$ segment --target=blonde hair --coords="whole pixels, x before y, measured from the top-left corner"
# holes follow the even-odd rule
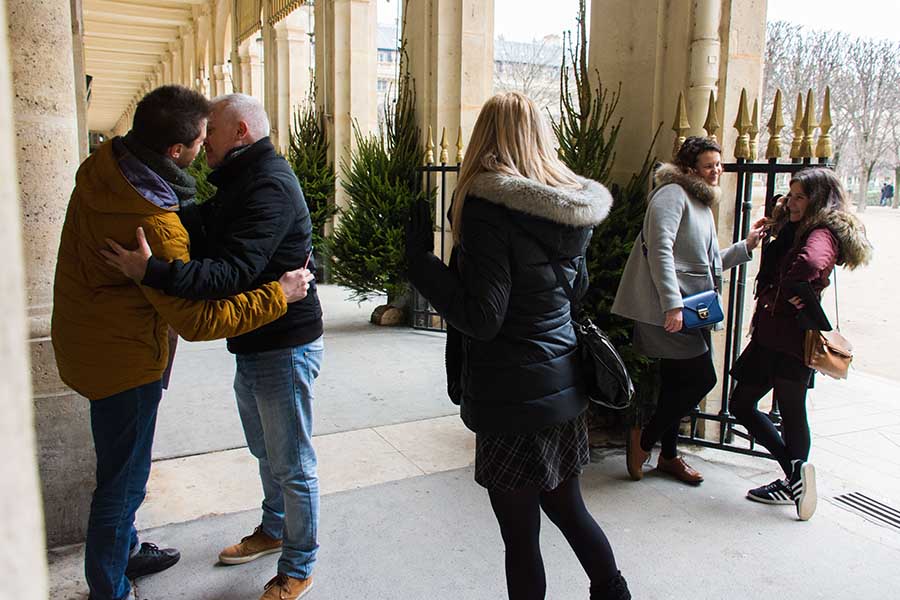
[[[451,209],[452,228],[454,244],[459,244],[462,230],[462,214],[466,196],[476,176],[484,172],[491,172],[531,179],[548,186],[577,189],[581,187],[572,171],[561,162],[553,145],[547,124],[532,100],[520,92],[508,92],[495,95],[484,104],[475,123],[465,158],[462,163]]]

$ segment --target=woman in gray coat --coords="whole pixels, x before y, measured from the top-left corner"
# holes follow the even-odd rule
[[[722,172],[720,146],[707,138],[691,137],[685,141],[672,164],[663,164],[655,174],[656,188],[650,198],[642,229],[627,262],[611,312],[635,320],[633,342],[636,350],[650,357],[660,359],[661,389],[656,412],[644,427],[633,427],[626,439],[628,472],[633,480],[640,480],[652,449],[658,440],[662,445],[656,468],[684,482],[698,486],[704,478],[677,454],[676,443],[679,423],[716,384],[716,375],[711,355],[709,329],[683,329],[683,297],[714,289],[719,290],[722,272],[748,261],[763,234],[762,220],[755,224],[746,239],[720,252],[711,206],[718,197],[720,176]]]

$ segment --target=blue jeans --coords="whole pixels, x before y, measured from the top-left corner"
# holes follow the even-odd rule
[[[162,393],[161,381],[157,381],[90,403],[91,425],[96,454],[96,485],[91,505],[85,548],[85,573],[90,592],[90,600],[120,600],[126,598],[130,590],[130,584],[125,576],[125,571],[131,552],[137,549],[138,537],[134,525],[135,514],[144,499],[151,463],[151,453],[158,408]]]
[[[319,373],[324,349],[322,337],[310,343],[296,347],[249,354],[236,354],[236,373],[234,387],[240,416],[250,451],[258,459],[264,497],[262,504],[262,529],[268,536],[283,540],[282,552],[277,571],[292,577],[305,579],[311,575],[318,548],[319,493],[316,457],[312,444],[312,419],[313,382]]]

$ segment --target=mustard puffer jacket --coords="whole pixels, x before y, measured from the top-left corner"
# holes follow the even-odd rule
[[[55,278],[51,333],[58,369],[63,382],[80,394],[92,400],[101,399],[160,379],[167,363],[168,353],[168,324],[188,341],[208,340],[240,335],[275,320],[286,313],[287,302],[278,282],[271,282],[253,291],[217,301],[191,301],[165,295],[154,289],[139,285],[105,262],[98,250],[107,247],[107,237],[129,248],[135,248],[135,229],[142,226],[154,256],[167,260],[189,260],[189,238],[176,212],[161,208],[143,196],[120,171],[112,141],[98,148],[79,168],[62,231]]]

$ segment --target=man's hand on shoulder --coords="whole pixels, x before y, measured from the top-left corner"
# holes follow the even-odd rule
[[[301,300],[306,297],[308,292],[310,283],[314,278],[312,272],[305,268],[301,268],[296,270],[285,272],[278,281],[286,298],[288,303],[292,303]]]
[[[142,281],[145,275],[148,262],[152,254],[141,226],[136,229],[137,249],[132,251],[128,250],[109,238],[105,240],[110,249],[100,249],[100,253],[107,263],[119,270],[128,277],[138,283]]]

